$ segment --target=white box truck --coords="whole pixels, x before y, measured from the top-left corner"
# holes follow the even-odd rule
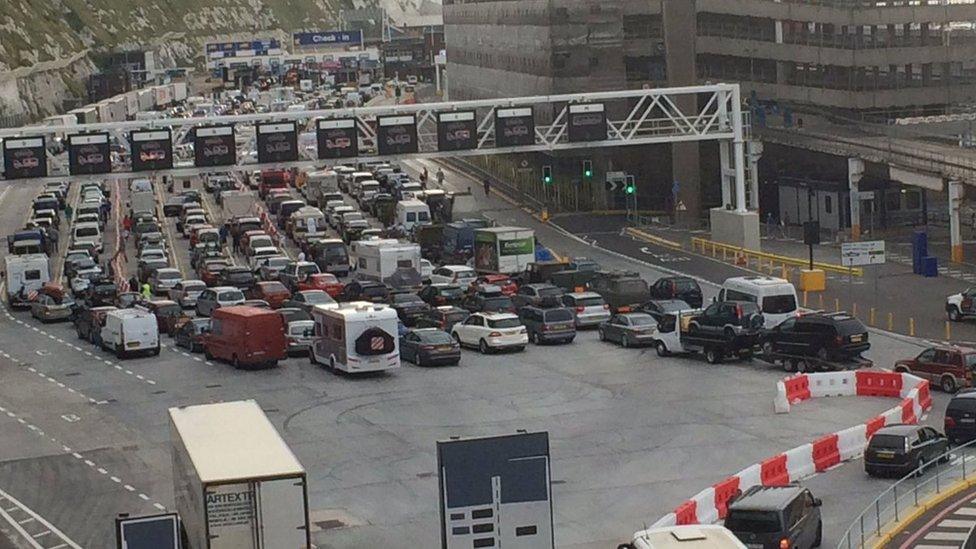
[[[258,199],[254,191],[236,190],[221,190],[220,197],[223,219],[227,221],[239,217],[258,215],[257,203]]]
[[[191,549],[297,549],[311,547],[307,505],[307,480],[304,468],[255,401],[248,400],[174,408],[169,409],[171,438],[173,449],[173,473],[175,502]]]
[[[140,213],[150,213],[155,215],[156,211],[156,202],[154,193],[150,190],[140,190],[142,191],[133,192],[130,196],[130,208],[133,215]]]
[[[23,255],[8,255],[4,257],[6,282],[5,286],[8,304],[12,307],[21,307],[26,305],[29,300],[30,293],[38,291],[43,285],[51,280],[49,261],[47,256],[43,254],[25,254]]]
[[[535,261],[535,242],[534,231],[530,229],[511,227],[494,227],[475,230],[474,237],[474,248],[475,270],[482,273],[492,273],[515,274],[525,271],[528,264]]]
[[[420,273],[421,249],[419,245],[414,243],[401,242],[395,239],[376,239],[351,242],[349,250],[350,262],[357,274],[357,278],[379,281],[389,284],[394,287],[403,287],[419,285],[421,281]]]

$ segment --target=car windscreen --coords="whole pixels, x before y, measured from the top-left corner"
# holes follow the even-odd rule
[[[244,300],[243,292],[238,291],[227,291],[221,292],[218,296],[218,300],[222,302],[233,301],[240,301]]]
[[[280,293],[289,291],[284,285],[279,282],[269,282],[262,285],[262,291],[266,293]]]
[[[117,290],[116,284],[110,283],[108,284],[97,284],[93,286],[91,290],[94,294],[105,295],[110,294],[114,294]]]
[[[362,295],[364,296],[370,297],[385,296],[388,292],[384,286],[368,286],[362,289]]]
[[[573,314],[567,309],[553,309],[545,311],[544,316],[546,322],[564,322],[573,320]]]
[[[420,332],[419,335],[421,342],[428,344],[441,345],[448,344],[452,344],[453,342],[452,338],[447,333],[440,331],[432,331],[428,332]]]
[[[635,315],[630,317],[630,324],[634,326],[651,326],[656,324],[654,318],[648,315]]]
[[[253,280],[254,278],[253,274],[249,272],[243,271],[232,271],[227,274],[226,280],[233,282],[245,282]]]
[[[170,316],[178,316],[182,315],[182,307],[176,304],[170,305],[164,305],[157,308],[156,312],[157,316],[169,317]]]
[[[770,314],[783,314],[792,312],[797,309],[796,299],[794,295],[790,294],[783,295],[767,296],[763,297],[762,312]]]
[[[311,304],[325,304],[335,302],[324,292],[311,292],[304,295],[304,302]]]
[[[268,267],[275,269],[280,269],[284,267],[292,261],[286,257],[278,257],[276,258],[270,258],[266,260]]]
[[[194,283],[192,284],[184,284],[183,289],[186,292],[195,292],[199,293],[206,289],[206,284],[202,283]]]
[[[734,532],[745,532],[761,534],[770,533],[775,533],[781,531],[779,513],[774,511],[762,511],[730,510],[724,524],[726,528]]]
[[[206,270],[212,273],[219,272],[228,267],[228,263],[217,262],[219,263],[212,263],[206,265]]]
[[[543,288],[539,289],[537,293],[541,297],[547,297],[560,296],[565,292],[561,288],[555,287],[551,288]]]
[[[869,447],[876,449],[886,449],[905,450],[905,437],[898,435],[876,434],[871,439],[869,443]]]
[[[395,294],[392,298],[393,302],[398,304],[413,303],[424,303],[417,295],[413,294]]]
[[[577,298],[575,301],[576,305],[582,307],[602,307],[605,302],[603,298],[598,296],[593,297]]]
[[[440,294],[447,298],[454,298],[462,296],[464,292],[459,286],[453,286],[451,287],[440,287]]]
[[[75,231],[75,237],[81,238],[82,237],[90,237],[99,235],[99,231],[97,227],[78,227]]]
[[[683,293],[687,292],[700,291],[698,284],[694,280],[690,279],[677,279],[672,282],[677,293]]]
[[[518,318],[504,318],[502,319],[488,319],[488,327],[495,329],[516,328],[522,326]]]
[[[175,272],[157,272],[157,278],[162,280],[179,279],[183,277],[179,272],[173,271]]]
[[[509,297],[503,296],[487,298],[483,299],[483,310],[488,311],[510,310],[515,306]]]
[[[970,398],[953,398],[948,405],[946,411],[947,415],[951,412],[960,413],[969,413],[971,414],[976,413],[976,399]]]
[[[289,325],[289,334],[291,335],[305,337],[311,337],[314,333],[314,323],[303,323],[301,324],[293,324]]]
[[[298,276],[303,276],[318,273],[319,271],[318,266],[314,264],[308,265],[302,265],[297,268],[297,272]]]
[[[327,260],[347,260],[348,256],[345,247],[341,245],[334,245],[323,248],[322,257]]]
[[[839,321],[837,324],[837,329],[840,336],[847,336],[861,334],[867,332],[865,327],[858,319],[852,318],[848,320]]]
[[[461,322],[469,316],[467,312],[459,311],[458,312],[454,312],[444,315],[444,321],[451,323]]]

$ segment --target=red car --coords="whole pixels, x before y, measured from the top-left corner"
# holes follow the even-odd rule
[[[266,301],[270,305],[272,309],[277,309],[281,307],[283,303],[291,297],[291,292],[281,283],[277,281],[261,281],[245,291],[245,296],[249,299],[254,299]]]
[[[518,291],[518,286],[508,275],[500,274],[486,274],[478,277],[472,285],[476,292],[481,286],[488,285],[493,285],[499,287],[503,295],[511,297],[515,296]]]
[[[200,265],[198,270],[200,279],[209,287],[215,286],[219,283],[221,274],[224,269],[230,266],[229,261],[217,259],[219,260],[213,260],[205,261]]]
[[[331,297],[335,299],[344,290],[344,284],[338,280],[335,275],[327,273],[316,273],[308,276],[304,281],[298,282],[297,286],[299,291],[308,290],[323,290]]]

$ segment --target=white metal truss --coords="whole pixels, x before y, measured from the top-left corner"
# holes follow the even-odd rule
[[[238,150],[238,164],[219,168],[195,168],[191,159],[178,160],[172,170],[132,174],[126,162],[116,159],[111,174],[75,177],[100,179],[155,175],[182,177],[231,171],[282,168],[312,168],[332,164],[404,159],[413,157],[436,158],[474,155],[557,151],[714,140],[731,142],[736,208],[745,212],[745,171],[744,144],[746,138],[738,84],[715,84],[701,86],[588,93],[339,109],[264,113],[260,114],[102,123],[67,126],[35,126],[0,129],[0,138],[46,135],[50,137],[97,131],[108,132],[123,152],[118,158],[128,157],[128,133],[133,130],[170,128],[176,146],[190,139],[192,128],[199,125],[234,124],[238,134],[250,136]],[[255,123],[296,121],[308,136],[299,143],[306,143],[297,162],[257,164],[254,157],[253,127]],[[355,118],[359,140],[359,157],[339,160],[318,160],[314,136],[316,119]],[[417,119],[418,153],[382,156],[377,153],[376,118],[390,115],[413,115]],[[496,147],[495,118],[497,108],[532,107],[535,121],[534,144],[514,147]],[[474,148],[460,151],[438,151],[437,114],[454,111],[475,111],[477,134]],[[593,141],[569,141],[569,106],[578,103],[602,103],[605,107],[607,130],[605,139]],[[49,180],[63,180],[68,173],[66,153],[49,156]]]

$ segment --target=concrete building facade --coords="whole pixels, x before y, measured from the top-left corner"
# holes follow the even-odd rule
[[[883,3],[859,0],[443,0],[449,95],[454,100],[550,94],[735,81],[741,83],[744,97],[802,105],[844,113],[939,113],[952,104],[976,102],[976,2],[949,2],[942,0],[894,0]],[[687,145],[675,147],[651,147],[653,155],[674,166],[674,179],[682,181],[682,200],[694,216],[700,213],[698,196],[703,207],[716,205],[714,196],[700,196],[697,179],[714,176],[710,156],[716,153],[707,146]],[[625,164],[632,153],[622,150],[608,154]],[[645,183],[652,186],[644,196],[661,194],[653,182]],[[660,208],[664,200],[653,200],[646,206]],[[688,167],[705,166],[701,172]]]

